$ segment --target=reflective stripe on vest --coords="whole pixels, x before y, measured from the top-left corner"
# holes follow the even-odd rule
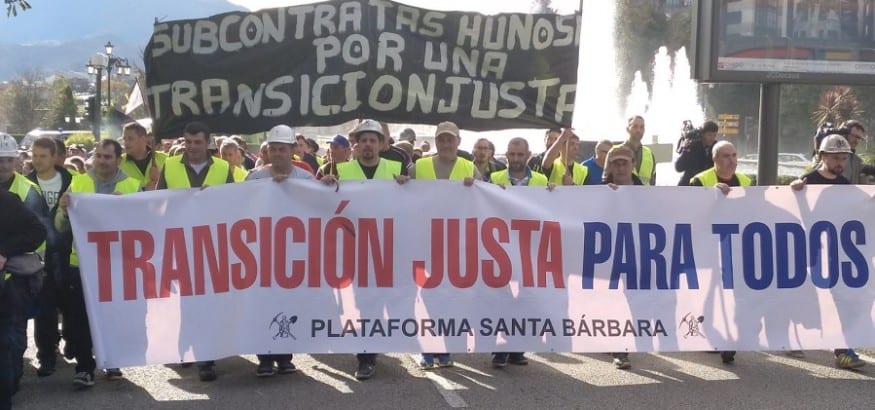
[[[460,157],[457,157],[448,179],[461,181],[468,177],[472,177],[473,179],[475,168],[473,162]],[[435,180],[437,178],[434,166],[434,157],[426,157],[418,160],[415,164],[415,175],[416,179],[426,179]]]
[[[365,174],[358,160],[354,160],[337,164],[337,171],[339,180],[363,180],[367,179]],[[401,173],[402,164],[398,161],[394,161],[381,158],[374,174],[373,179],[393,179]]]
[[[562,179],[566,172],[566,167],[558,157],[553,163],[553,165],[550,176],[549,181],[557,185],[562,185],[563,183]],[[578,163],[572,163],[572,180],[574,185],[583,185],[588,173],[588,168]]]
[[[94,181],[90,175],[86,174],[81,174],[73,177],[69,190],[73,193],[96,193]],[[128,177],[116,183],[114,191],[123,194],[135,193],[141,190],[140,181],[131,177]],[[74,239],[74,244],[71,251],[70,258],[70,266],[79,266],[79,262]]]
[[[129,177],[139,180],[142,188],[150,183],[157,182],[148,180],[151,168],[152,168],[152,161],[149,161],[146,169],[146,173],[141,172],[134,160],[128,158],[127,154],[123,154],[120,166],[121,170]],[[153,150],[152,153],[154,160],[160,172],[168,158],[167,154],[163,152]]]
[[[692,179],[697,179],[701,182],[703,186],[708,187],[712,187],[716,185],[719,181],[716,171],[716,168],[713,167],[700,173],[695,175]],[[746,174],[736,173],[735,175],[739,181],[740,186],[744,187],[746,186],[750,186],[752,181]]]
[[[507,169],[498,171],[493,172],[490,176],[492,183],[501,185],[510,186],[512,185],[510,181],[509,172]],[[531,177],[529,178],[527,186],[542,187],[547,186],[549,182],[545,175],[531,170]]]
[[[165,163],[164,172],[168,189],[191,188],[191,184],[188,177],[186,167],[182,162],[182,156],[169,157]],[[226,183],[229,170],[229,163],[219,158],[212,158],[212,164],[210,164],[205,178],[203,184],[211,186],[221,185]]]

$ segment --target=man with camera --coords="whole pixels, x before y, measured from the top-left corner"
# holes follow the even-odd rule
[[[689,186],[691,178],[702,172],[714,166],[711,149],[717,139],[718,125],[712,121],[707,121],[699,128],[694,128],[691,122],[686,121],[681,139],[678,145],[678,152],[680,155],[675,163],[675,168],[677,172],[684,172],[677,186]]]

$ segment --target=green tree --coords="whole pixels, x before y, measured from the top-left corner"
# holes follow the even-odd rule
[[[52,96],[49,105],[49,111],[45,123],[49,127],[53,129],[58,128],[70,128],[71,124],[66,118],[74,119],[78,113],[78,108],[69,82],[63,77],[58,76],[53,83],[52,88]]]
[[[653,84],[652,71],[653,58],[659,47],[667,45],[666,37],[667,19],[664,12],[654,2],[643,2],[639,0],[619,0],[617,4],[616,23],[616,56],[617,64],[620,69],[619,76],[619,85],[622,90],[621,95],[628,94],[635,71],[641,71],[642,79],[649,84]]]
[[[85,146],[86,151],[91,151],[94,147],[96,143],[95,139],[93,135],[89,133],[77,133],[69,136],[65,141],[65,145],[68,147],[74,144],[80,144]]]
[[[677,50],[683,47],[687,50],[687,54],[691,55],[692,29],[692,19],[690,9],[673,13],[667,19],[665,37],[666,44],[670,50]]]
[[[816,109],[819,96],[829,87],[822,85],[788,84],[781,87],[781,113],[779,119],[780,128],[779,149],[783,152],[800,152],[810,156],[813,150],[812,139],[819,124],[812,120],[811,113]],[[755,106],[760,105],[757,99]]]
[[[4,116],[9,123],[9,133],[24,133],[41,125],[47,110],[47,91],[45,86],[38,80],[43,77],[36,71],[30,71],[21,74],[6,87],[0,99],[0,107],[4,112]]]

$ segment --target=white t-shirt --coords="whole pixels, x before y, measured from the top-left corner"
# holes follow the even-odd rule
[[[38,184],[43,192],[43,196],[49,209],[54,208],[61,194],[62,180],[61,174],[56,171],[54,177],[48,180],[37,178]]]
[[[209,161],[205,161],[205,162],[198,164],[191,164],[190,162],[189,166],[198,174],[200,174],[207,165],[208,165]]]

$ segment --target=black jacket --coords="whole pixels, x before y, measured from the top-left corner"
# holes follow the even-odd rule
[[[52,209],[49,209],[47,215],[37,215],[46,228],[46,248],[44,258],[47,274],[52,276],[54,279],[59,280],[66,274],[69,266],[69,262],[73,239],[72,232],[58,232],[54,225],[55,214],[59,211],[57,203]],[[61,175],[62,183],[60,192],[66,192],[68,189],[72,180],[72,176],[69,171],[62,167],[55,166],[55,170]],[[32,181],[38,184],[36,172],[34,171],[26,177]]]
[[[0,189],[0,255],[9,258],[36,250],[46,237],[46,229],[37,216],[24,205],[18,196],[6,190]],[[5,273],[0,268],[0,318],[4,319],[20,317],[30,299],[21,286],[12,285],[16,278],[7,279]],[[30,284],[31,296],[35,295],[36,286]],[[40,280],[36,274],[31,280],[35,279]]]
[[[678,172],[684,172],[677,186],[689,186],[690,179],[699,173],[713,167],[713,162],[711,146],[705,147],[700,140],[692,142],[681,154],[675,163],[675,170]]]
[[[7,191],[0,190],[0,228],[0,254],[7,258],[36,250],[46,237],[46,229],[37,217],[25,207],[18,196]]]

